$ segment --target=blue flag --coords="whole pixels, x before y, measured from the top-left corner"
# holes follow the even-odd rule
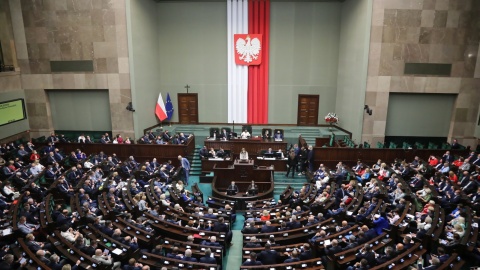
[[[172,104],[171,99],[169,93],[167,93],[167,97],[165,107],[166,105],[167,118],[170,120],[172,117],[174,112],[173,103]]]

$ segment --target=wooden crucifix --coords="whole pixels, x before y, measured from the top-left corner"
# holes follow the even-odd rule
[[[187,95],[190,87],[188,84],[187,84],[184,88],[188,89],[187,90]]]

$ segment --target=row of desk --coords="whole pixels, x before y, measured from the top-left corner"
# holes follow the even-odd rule
[[[208,173],[213,172],[213,168],[216,166],[219,168],[224,168],[230,166],[228,165],[233,165],[235,158],[206,158],[202,160],[202,173]],[[285,159],[265,158],[258,156],[249,160],[254,163],[255,166],[262,166],[266,167],[269,166],[273,166],[276,171],[287,171],[287,160]]]
[[[260,138],[240,139],[234,139],[226,141],[222,140],[205,140],[204,144],[208,149],[212,148],[217,149],[223,148],[222,149],[231,151],[234,155],[240,153],[243,147],[250,155],[258,155],[261,151],[266,149],[271,148],[275,151],[279,149],[285,150],[287,147],[287,142],[283,141],[277,141],[269,139],[264,139]]]

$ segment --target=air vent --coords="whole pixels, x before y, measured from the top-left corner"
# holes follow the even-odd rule
[[[450,64],[446,64],[424,63],[405,63],[404,74],[407,75],[422,75],[445,76],[449,76],[451,75],[451,71],[452,65]]]
[[[93,72],[94,70],[93,60],[76,60],[74,61],[50,61],[51,71],[52,72]]]

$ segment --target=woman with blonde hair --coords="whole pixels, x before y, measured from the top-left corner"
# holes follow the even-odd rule
[[[146,195],[143,193],[138,193],[141,194],[140,199],[141,200],[139,200],[137,205],[139,210],[141,211],[150,210],[150,207],[148,207],[148,203],[146,201]]]
[[[270,213],[266,210],[264,210],[261,217],[261,221],[266,221],[270,220]]]
[[[389,171],[386,163],[382,163],[378,172],[378,177],[376,177],[380,180],[382,180],[389,177],[390,176],[390,172]]]

